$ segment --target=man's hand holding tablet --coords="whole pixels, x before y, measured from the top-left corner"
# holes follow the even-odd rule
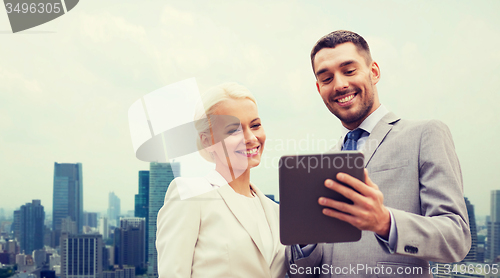
[[[366,183],[364,183],[358,179],[344,173],[338,173],[336,177],[339,183],[329,178],[325,182],[326,187],[339,193],[354,203],[350,204],[344,202],[333,200],[326,197],[320,197],[318,203],[323,206],[328,207],[323,209],[323,214],[346,222],[361,230],[370,230],[387,240],[389,232],[391,221],[389,210],[383,205],[383,195],[376,184],[373,183],[368,176],[368,172],[364,168],[364,175]],[[346,184],[353,188],[346,187],[339,182]]]

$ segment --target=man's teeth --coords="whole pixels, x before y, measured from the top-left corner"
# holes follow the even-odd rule
[[[354,94],[353,94],[351,95],[350,95],[340,99],[338,99],[338,102],[343,103],[350,101],[352,98],[353,100]]]

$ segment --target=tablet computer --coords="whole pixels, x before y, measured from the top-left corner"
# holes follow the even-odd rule
[[[323,206],[318,203],[319,197],[324,197],[353,204],[350,200],[335,191],[325,187],[324,183],[327,178],[337,181],[336,176],[339,172],[346,173],[364,182],[364,157],[362,153],[357,151],[344,151],[324,154],[282,156],[280,160],[279,169],[280,234],[281,244],[288,245],[297,244],[330,243],[356,241],[361,238],[361,231],[348,223],[332,217],[327,216],[322,213]]]

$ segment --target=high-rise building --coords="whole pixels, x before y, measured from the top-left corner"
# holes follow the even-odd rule
[[[500,190],[492,190],[491,193],[490,211],[491,210],[489,221],[487,223],[487,241],[485,253],[485,261],[494,262],[496,258],[500,255]]]
[[[477,262],[477,249],[478,245],[477,238],[477,233],[476,222],[475,218],[474,207],[466,197],[465,196],[465,201],[469,219],[469,223],[471,235],[471,247],[467,255],[464,259],[463,261],[466,262]]]
[[[98,223],[97,222],[97,213],[93,212],[84,212],[84,226],[88,226],[90,227],[97,228]]]
[[[81,163],[72,164],[70,163],[60,163],[54,162],[54,176],[53,199],[53,230],[60,233],[61,229],[61,220],[69,216],[76,224],[77,230],[78,233],[82,233],[83,223],[83,190],[82,167]]]
[[[100,217],[98,227],[99,233],[103,236],[103,240],[107,240],[109,235],[109,230],[108,221],[107,217]]]
[[[61,236],[61,278],[100,278],[102,275],[102,250],[103,244],[101,235],[92,234],[80,235],[70,235],[64,232]]]
[[[148,239],[148,275],[154,277],[158,277],[157,264],[157,255],[155,243],[156,239],[156,224],[158,211],[163,205],[166,192],[171,181],[180,174],[180,163],[164,163],[150,162],[149,195],[149,209],[148,216],[149,220]]]
[[[21,211],[19,210],[15,210],[13,213],[13,223],[11,228],[13,232],[14,236],[14,239],[19,240],[20,238],[21,217]]]
[[[147,240],[149,228],[149,220],[148,216],[149,212],[149,171],[139,171],[138,192],[140,193],[135,195],[135,207],[134,216],[146,219],[145,220],[145,242],[146,242],[145,246],[146,262],[148,261],[148,247]]]
[[[120,228],[115,231],[115,237],[119,246],[118,251],[118,263],[121,267],[126,266],[133,266],[137,268],[145,268],[145,218],[129,217],[131,218],[122,218],[120,221]]]
[[[121,211],[120,203],[120,199],[113,193],[115,192],[111,192],[109,193],[108,204],[108,209],[107,213],[108,217],[108,223],[109,225],[117,227],[119,224],[119,219]]]
[[[31,254],[35,250],[42,249],[44,245],[43,246],[44,234],[44,224],[45,216],[44,209],[42,205],[40,200],[32,200],[32,203],[26,203],[25,205],[21,206],[19,215],[20,221],[19,237],[20,247],[22,251],[26,254]]]

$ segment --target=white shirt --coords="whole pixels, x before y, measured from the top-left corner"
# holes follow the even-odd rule
[[[254,197],[248,197],[237,193],[233,190],[234,194],[239,200],[241,205],[245,210],[249,219],[253,219],[254,225],[258,227],[259,233],[262,241],[262,245],[264,249],[263,252],[264,257],[269,266],[271,265],[271,261],[273,254],[273,246],[274,246],[271,229],[267,220],[261,201],[259,197],[255,195]]]

